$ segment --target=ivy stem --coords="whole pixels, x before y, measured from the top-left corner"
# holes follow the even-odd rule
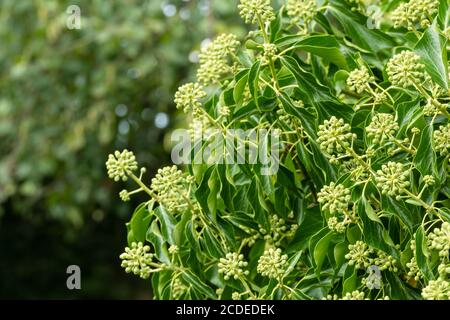
[[[401,149],[406,152],[410,153],[411,155],[415,155],[416,153],[416,151],[411,148],[409,148],[403,145],[399,140],[392,136],[393,135],[388,134],[389,140],[399,147]]]
[[[151,190],[135,175],[131,172],[129,172],[129,176],[140,186],[142,190],[152,197],[154,199],[158,201],[159,202],[158,196]]]
[[[279,92],[280,88],[277,77],[276,72],[274,65],[273,59],[274,58],[270,57],[269,62],[269,68],[273,78],[274,86],[277,89],[276,92]],[[265,27],[260,14],[258,14],[257,17],[258,23],[262,33],[264,40],[265,44],[269,44],[271,43],[267,33],[265,29]]]
[[[419,84],[417,83],[415,79],[410,79],[413,83],[415,88],[424,96],[430,100],[433,105],[437,108],[449,119],[450,119],[450,114],[447,110],[445,106],[443,105],[437,100],[433,97],[429,95],[427,91]]]

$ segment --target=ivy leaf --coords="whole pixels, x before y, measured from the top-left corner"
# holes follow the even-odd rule
[[[378,30],[367,28],[367,21],[363,21],[360,16],[349,10],[343,1],[333,0],[329,9],[329,14],[338,21],[344,30],[345,34],[352,39],[353,42],[358,46],[368,51],[375,53],[393,47],[394,43],[391,38]],[[330,18],[328,19],[331,25],[335,25],[336,21]]]
[[[434,279],[433,278],[433,276],[430,270],[428,263],[427,258],[429,255],[426,244],[426,240],[425,233],[422,225],[417,230],[415,235],[415,239],[416,245],[415,252],[417,264],[422,274],[426,280]]]
[[[279,39],[275,44],[282,45],[287,45],[292,44],[292,48],[298,50],[303,50],[318,56],[322,57],[325,62],[330,62],[335,64],[342,69],[349,70],[345,57],[341,51],[342,49],[339,43],[334,36],[328,35],[320,35],[304,36],[296,35],[294,36],[287,36],[286,39],[284,38]]]
[[[173,216],[168,212],[166,210],[163,206],[159,206],[159,207],[155,209],[154,213],[157,217],[160,223],[162,235],[163,235],[165,241],[167,241],[170,245],[175,244],[173,233],[175,226],[177,222]]]
[[[204,283],[197,275],[186,269],[186,270],[183,271],[182,276],[183,280],[187,283],[191,285],[194,289],[203,295],[210,299],[217,299],[217,298],[214,292],[211,288],[211,287]]]
[[[447,91],[448,89],[448,68],[446,42],[439,34],[435,23],[425,31],[415,47],[415,52],[420,55],[425,65],[427,71],[431,76],[434,81]]]
[[[314,260],[316,264],[315,273],[319,276],[322,266],[326,256],[327,256],[330,243],[330,242],[334,235],[334,232],[329,232],[329,233],[319,240],[316,245],[313,252]]]
[[[427,125],[426,127],[422,129],[420,142],[414,161],[416,167],[424,177],[426,175],[431,175],[437,178],[438,176],[438,170],[436,164],[436,154],[433,148],[433,128],[431,125]]]
[[[151,221],[151,214],[147,208],[146,204],[142,203],[136,208],[134,213],[130,222],[131,231],[132,231],[135,241],[140,242],[144,242],[145,240],[146,234]]]

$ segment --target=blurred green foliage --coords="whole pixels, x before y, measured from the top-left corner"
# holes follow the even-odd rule
[[[0,222],[0,296],[27,297],[39,297],[31,288],[20,289],[14,281],[33,276],[32,265],[45,264],[41,269],[51,274],[65,275],[65,263],[94,265],[98,268],[121,268],[113,261],[121,250],[121,236],[110,235],[118,230],[126,231],[123,224],[134,203],[122,204],[117,194],[122,187],[111,184],[105,175],[104,160],[112,150],[126,146],[133,149],[151,172],[171,159],[164,145],[165,137],[181,118],[175,114],[172,99],[178,85],[190,76],[191,66],[186,63],[187,57],[194,63],[198,46],[204,39],[225,31],[239,33],[240,21],[234,9],[238,1],[204,0],[130,0],[116,1],[94,0],[33,0],[29,1],[1,0],[0,8],[0,215],[4,215]],[[69,30],[66,25],[68,5],[77,5],[81,10],[81,29]],[[56,297],[64,292],[65,281],[56,284],[44,283],[35,285],[48,291],[44,297]],[[85,298],[105,294],[109,297],[123,297],[126,291],[115,295],[111,288],[98,286],[99,289],[85,290]],[[112,270],[102,275],[92,271],[92,281],[115,276]],[[65,257],[60,265],[50,262],[59,255]],[[93,254],[105,255],[102,261],[88,258]],[[79,248],[84,243],[88,249],[73,250],[75,242]],[[51,285],[59,287],[53,293]],[[101,223],[109,228],[95,226]]]

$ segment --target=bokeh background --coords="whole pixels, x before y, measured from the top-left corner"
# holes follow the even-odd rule
[[[179,85],[193,78],[199,47],[215,35],[225,32],[243,33],[243,26],[236,9],[238,0],[28,0],[0,0],[0,298],[125,299],[151,299],[150,282],[124,273],[118,257],[126,243],[126,223],[141,200],[138,196],[128,203],[121,202],[118,194],[127,184],[116,184],[107,178],[104,163],[107,155],[116,149],[128,148],[134,151],[140,163],[148,168],[148,181],[158,168],[170,163],[170,131],[185,126],[185,118],[175,110],[172,97]],[[67,290],[66,285],[66,267],[73,264],[80,265],[82,290]],[[81,8],[81,29],[68,30],[66,23],[69,16],[66,11],[71,4]]]

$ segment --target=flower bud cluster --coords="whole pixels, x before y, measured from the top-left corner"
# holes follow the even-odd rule
[[[278,248],[279,249],[270,248],[264,252],[264,254],[260,257],[258,261],[257,272],[264,276],[271,278],[276,279],[282,276],[286,270],[288,263],[287,261],[288,257],[287,255],[282,255],[282,251]]]
[[[122,260],[121,266],[125,269],[126,273],[132,273],[139,276],[144,279],[148,278],[151,272],[151,269],[149,265],[152,261],[153,257],[153,254],[149,253],[150,247],[147,245],[144,246],[142,242],[133,242],[130,247],[125,247],[125,252],[120,255],[120,259]]]
[[[224,275],[224,280],[228,280],[232,278],[236,280],[243,276],[249,275],[249,271],[244,269],[249,264],[244,260],[244,256],[242,254],[234,253],[227,253],[225,258],[220,258],[218,265],[219,270],[218,271],[219,273]]]

